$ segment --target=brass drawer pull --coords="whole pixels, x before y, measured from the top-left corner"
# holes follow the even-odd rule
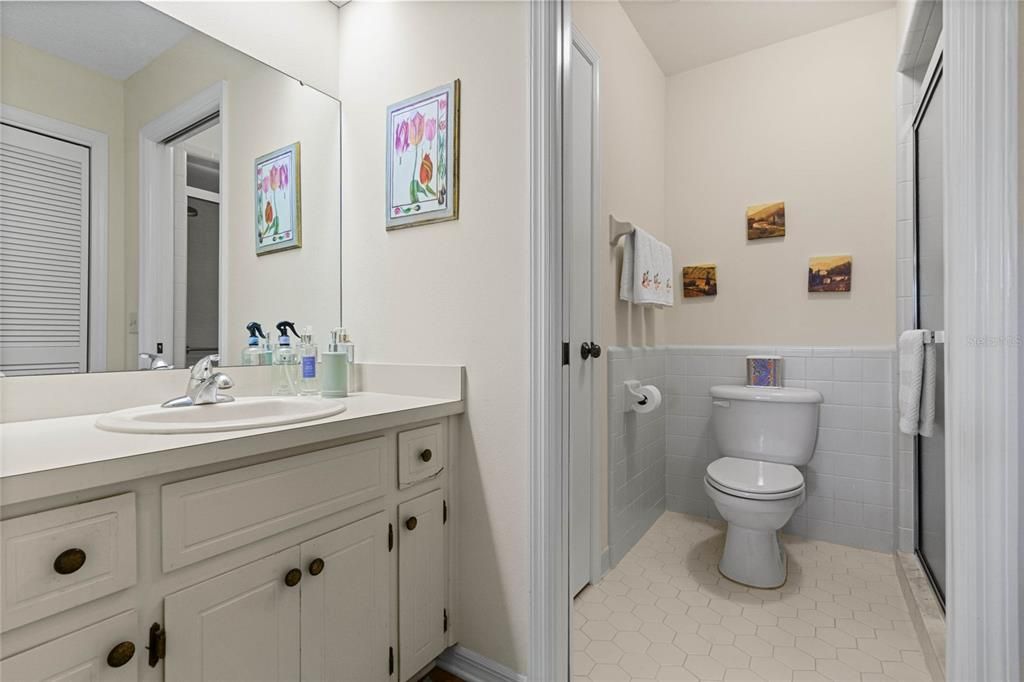
[[[419,458],[424,462],[429,462],[432,458],[432,453],[431,449],[427,448],[420,453]]]
[[[293,587],[297,585],[301,580],[302,574],[301,570],[297,568],[294,568],[289,570],[286,574],[284,581],[288,587]]]
[[[415,531],[418,522],[416,516],[412,516],[407,519],[405,524],[407,529],[410,531]]]
[[[59,554],[54,561],[53,567],[56,573],[63,575],[68,575],[77,571],[83,566],[86,561],[86,555],[85,551],[79,548],[72,548],[64,551]]]
[[[107,657],[107,662],[110,667],[117,668],[127,664],[133,658],[135,651],[135,645],[130,641],[123,641],[113,647]]]
[[[309,565],[308,570],[311,575],[316,576],[320,574],[323,570],[325,566],[325,561],[321,558],[315,558]]]

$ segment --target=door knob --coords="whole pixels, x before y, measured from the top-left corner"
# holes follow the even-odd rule
[[[602,352],[600,345],[592,342],[583,342],[580,349],[581,358],[585,360],[589,358],[599,358]]]
[[[288,587],[293,587],[297,585],[301,580],[302,574],[301,570],[297,568],[294,568],[289,570],[286,574],[284,581]]]
[[[424,450],[419,454],[420,459],[424,462],[429,462],[432,458],[432,452],[429,448]]]
[[[325,561],[321,558],[314,558],[309,565],[308,570],[311,575],[316,576],[320,574],[323,570],[325,566]]]
[[[602,353],[602,349],[600,345],[591,341],[590,348],[591,357],[596,359],[600,357]]]
[[[416,516],[412,516],[407,519],[405,525],[409,531],[413,531],[417,526],[418,522]]]

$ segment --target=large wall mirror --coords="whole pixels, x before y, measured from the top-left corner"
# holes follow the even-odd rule
[[[256,320],[270,337],[278,321],[293,321],[300,330],[309,325],[321,340],[341,320],[340,102],[140,2],[4,2],[0,3],[0,57],[0,372],[7,376],[142,369],[155,365],[188,366],[204,355],[220,354],[222,365],[239,364],[248,339],[247,325]]]

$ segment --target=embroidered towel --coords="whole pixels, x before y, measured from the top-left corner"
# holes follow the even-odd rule
[[[672,291],[672,256],[670,248],[639,228],[634,228],[633,232],[625,237],[623,255],[623,265],[620,283],[620,299],[636,304],[664,307],[672,306],[674,302]]]
[[[902,333],[898,343],[899,380],[899,428],[904,434],[930,437],[933,433],[935,410],[936,370],[935,344],[925,344],[926,330],[909,330]]]

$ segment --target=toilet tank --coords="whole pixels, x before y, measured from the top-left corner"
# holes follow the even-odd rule
[[[816,442],[821,394],[811,389],[738,386],[713,386],[710,390],[712,397],[712,430],[719,454],[723,456],[774,462],[798,466],[806,464],[811,460]]]

